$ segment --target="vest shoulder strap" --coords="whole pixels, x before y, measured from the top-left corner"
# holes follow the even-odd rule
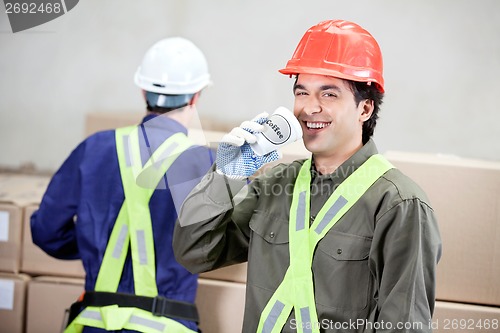
[[[134,274],[135,294],[153,297],[157,295],[154,244],[152,232],[151,216],[148,203],[155,189],[165,173],[179,155],[191,145],[186,136],[182,133],[174,134],[162,143],[143,168],[140,155],[139,136],[139,130],[137,126],[116,129],[115,137],[121,177],[124,190],[125,198],[110,236],[96,282],[95,291],[116,292],[119,282],[128,250],[130,244]],[[146,176],[141,183],[137,178],[145,171]]]

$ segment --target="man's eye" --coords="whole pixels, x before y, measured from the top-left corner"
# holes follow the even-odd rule
[[[334,93],[325,92],[323,95],[326,97],[336,97],[338,96]]]
[[[307,95],[307,93],[303,91],[296,91],[295,94],[295,96]]]

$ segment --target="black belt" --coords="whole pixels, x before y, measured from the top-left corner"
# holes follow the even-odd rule
[[[74,303],[71,307],[69,317],[68,324],[72,322],[83,308],[89,306],[101,307],[111,305],[117,305],[120,307],[132,307],[142,309],[150,312],[156,316],[163,316],[169,318],[182,319],[199,323],[199,319],[197,309],[195,305],[191,303],[168,299],[161,296],[151,297],[120,293],[100,292],[91,291],[85,293],[82,301]]]

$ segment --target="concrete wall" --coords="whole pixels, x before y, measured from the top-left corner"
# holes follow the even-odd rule
[[[206,54],[215,86],[204,92],[198,108],[202,116],[236,124],[263,111],[271,111],[279,105],[293,107],[292,80],[276,71],[285,65],[306,29],[324,19],[339,18],[355,21],[371,32],[381,44],[385,66],[386,95],[375,137],[381,151],[394,150],[451,154],[472,158],[500,160],[498,90],[500,86],[500,0],[420,0],[310,1],[218,0],[155,0],[133,1],[109,0],[81,0],[73,10],[53,21],[26,31],[12,34],[5,11],[0,12],[0,166],[15,167],[31,161],[40,169],[56,169],[83,137],[85,114],[96,111],[141,112],[144,108],[140,93],[133,83],[133,75],[146,49],[156,41],[166,36],[181,35],[193,40]]]

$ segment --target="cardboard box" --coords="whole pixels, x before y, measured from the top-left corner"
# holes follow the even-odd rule
[[[203,333],[233,333],[242,331],[245,297],[245,284],[240,283],[219,281],[200,278],[196,302],[200,318],[200,328]]]
[[[0,271],[6,272],[17,273],[19,272],[19,265],[21,254],[22,230],[22,215],[23,213],[22,208],[15,205],[14,204],[0,203]]]
[[[24,332],[26,296],[26,286],[30,278],[26,275],[20,274],[14,274],[0,273],[0,331],[7,333],[20,333]]]
[[[83,278],[85,277],[85,272],[81,260],[60,260],[50,256],[32,242],[32,238],[30,224],[30,218],[33,212],[38,209],[38,205],[30,205],[25,208],[22,250],[21,271],[33,275],[40,275],[61,276]]]
[[[467,159],[448,156],[387,152],[386,156],[392,163],[422,187],[428,196],[437,216],[443,244],[443,254],[437,270],[437,299],[442,300],[500,306],[500,163]]]
[[[457,332],[480,332],[491,333],[500,331],[500,308],[467,304],[444,302],[438,301],[436,304],[435,310],[431,325],[434,333]]]
[[[235,282],[246,283],[247,273],[247,263],[242,263],[240,264],[232,265],[215,270],[199,274],[200,278],[217,280]]]
[[[62,332],[63,322],[65,319],[65,310],[69,308],[71,304],[75,302],[84,290],[84,280],[59,277],[38,277],[31,280],[28,285],[28,292],[26,312],[26,333],[49,333]]]
[[[39,202],[46,188],[49,181],[49,177],[45,176],[25,175],[17,174],[0,174],[0,271],[17,274],[20,270],[24,210],[27,205]]]

